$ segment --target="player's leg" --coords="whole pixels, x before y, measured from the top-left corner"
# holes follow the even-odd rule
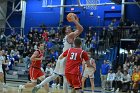
[[[48,91],[49,93],[49,86],[47,82],[45,85],[44,83],[44,87],[47,93]],[[44,74],[43,76],[39,77],[39,80],[43,81],[45,78]]]
[[[18,93],[22,93],[23,89],[30,88],[36,86],[37,82],[37,78],[36,80],[31,80],[31,83],[26,83],[25,85],[21,85],[19,86]]]
[[[60,75],[64,75],[65,66],[66,58],[64,58],[59,61],[60,62],[60,66],[59,73]],[[63,76],[63,89],[64,93],[68,93],[68,85],[67,80],[65,76]]]
[[[94,93],[94,78],[90,78],[91,87],[92,91],[92,93]]]
[[[75,79],[72,79],[72,85],[74,88],[76,92],[77,93],[83,93],[82,88],[81,90],[82,84],[82,77],[80,73],[79,75],[75,75],[71,76]]]
[[[84,71],[82,78],[82,91],[84,91],[85,81],[87,77],[88,79],[88,72],[86,71]]]
[[[1,71],[0,73],[0,82],[3,83],[4,83],[4,75]]]
[[[39,84],[35,87],[41,88],[39,87],[41,87],[47,83],[48,83],[53,80],[57,78],[59,75],[58,75],[54,73],[53,74],[45,79]]]
[[[76,93],[76,91],[73,87],[71,93]]]
[[[65,76],[63,76],[63,89],[64,93],[68,93],[68,84],[67,80]]]
[[[4,85],[4,76],[2,72],[0,72],[0,91],[2,89],[3,91]]]
[[[94,74],[93,73],[95,72],[91,71],[90,70],[89,75],[91,85],[92,93],[94,93]]]
[[[60,60],[58,58],[58,62],[57,60],[55,68],[54,71],[54,73],[50,76],[48,77],[44,80],[38,85],[37,86],[37,87],[41,87],[45,84],[50,82],[51,81],[55,79],[59,76],[58,73],[59,75],[60,65]]]
[[[84,91],[84,89],[86,77],[82,77],[82,91]]]
[[[30,75],[31,83],[27,83],[24,85],[20,85],[18,91],[18,93],[22,93],[23,89],[30,88],[36,86],[37,82],[38,75],[40,71],[41,70],[39,70],[35,68],[32,68],[32,66],[29,70]]]
[[[54,73],[50,76],[45,79],[39,84],[33,88],[32,93],[36,93],[41,87],[47,83],[48,83],[53,80],[56,79],[59,75],[55,73],[59,73],[60,65],[60,61],[58,60],[56,64],[56,66],[54,70]]]

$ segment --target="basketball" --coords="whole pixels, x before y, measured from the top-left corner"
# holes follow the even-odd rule
[[[67,16],[67,20],[70,22],[72,22],[72,18],[70,17],[74,16],[74,17],[78,22],[79,20],[76,14],[72,13],[69,13]]]

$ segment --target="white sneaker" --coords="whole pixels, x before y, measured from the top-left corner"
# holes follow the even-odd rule
[[[114,92],[114,88],[113,87],[111,91]]]
[[[119,92],[119,88],[116,88],[118,89],[114,92],[118,93]]]
[[[18,92],[18,93],[22,93],[23,89],[23,85],[19,85]]]
[[[57,89],[60,89],[60,84],[58,84],[57,87]]]

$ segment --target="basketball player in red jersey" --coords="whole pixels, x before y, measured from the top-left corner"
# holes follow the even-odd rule
[[[75,39],[74,43],[75,47],[73,48],[71,48],[62,53],[62,55],[60,55],[59,59],[64,59],[62,58],[67,57],[65,71],[65,75],[68,82],[74,89],[76,92],[76,93],[80,93],[83,92],[78,89],[81,89],[82,83],[82,76],[80,70],[80,65],[81,65],[83,60],[85,60],[85,61],[87,65],[87,66],[92,67],[94,66],[90,65],[89,58],[87,52],[85,52],[85,51],[81,49],[81,40],[77,38],[78,39]]]
[[[38,48],[31,57],[30,59],[32,62],[30,66],[29,72],[31,81],[31,83],[28,83],[24,85],[20,85],[19,88],[18,92],[21,93],[23,89],[24,89],[36,86],[37,82],[37,78],[38,79],[42,81],[45,79],[45,75],[44,74],[41,70],[41,65],[43,57],[44,48],[44,44],[38,44]],[[48,86],[46,83],[44,86],[47,92],[48,92]]]

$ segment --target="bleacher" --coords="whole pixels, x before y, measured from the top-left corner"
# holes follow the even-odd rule
[[[16,82],[14,81],[19,82],[27,82],[28,80],[28,74],[25,70],[25,64],[23,63],[19,63],[15,64],[15,65],[12,70],[7,71],[6,78],[7,81],[13,81]]]

